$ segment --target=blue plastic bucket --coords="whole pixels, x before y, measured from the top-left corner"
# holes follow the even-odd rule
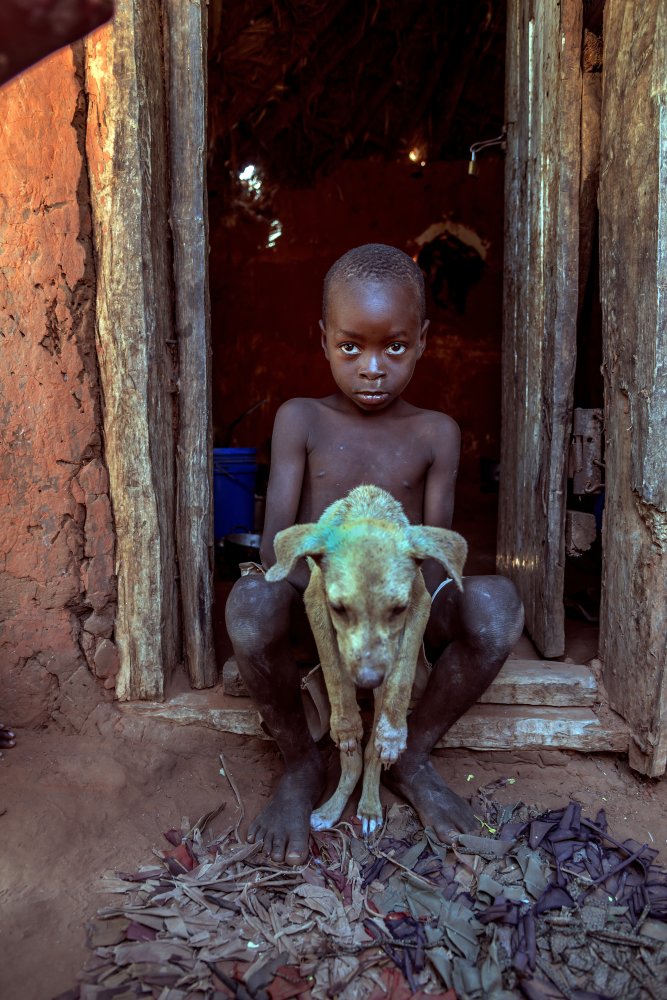
[[[254,500],[256,476],[256,448],[213,448],[214,479],[214,535],[216,541],[222,540],[229,533],[252,532],[254,527]]]

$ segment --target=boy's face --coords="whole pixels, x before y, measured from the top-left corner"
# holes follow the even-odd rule
[[[327,307],[327,325],[320,321],[323,348],[335,381],[341,391],[362,410],[368,412],[384,409],[401,395],[411,379],[417,361],[424,351],[428,321],[421,323],[419,302],[416,292],[410,285],[390,280],[382,282],[340,280],[331,287]]]

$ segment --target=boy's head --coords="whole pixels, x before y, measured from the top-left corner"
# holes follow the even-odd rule
[[[352,249],[335,261],[324,278],[322,312],[322,322],[326,326],[330,299],[334,289],[347,282],[358,283],[394,283],[403,285],[413,293],[421,324],[425,321],[426,310],[424,278],[421,270],[411,257],[397,248],[383,244],[366,244]]]
[[[411,379],[417,361],[424,352],[428,322],[424,319],[425,307],[424,283],[421,271],[408,255],[395,248],[379,244],[370,244],[350,250],[334,264],[325,278],[322,322],[322,345],[334,379],[341,392],[359,408],[368,412],[386,409],[399,398]]]

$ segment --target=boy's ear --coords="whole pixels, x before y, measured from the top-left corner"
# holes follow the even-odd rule
[[[415,559],[422,560],[428,558],[435,559],[443,565],[460,590],[462,590],[462,573],[467,554],[467,543],[461,535],[448,529],[430,526],[419,525],[408,528],[412,547],[412,554]]]
[[[326,336],[326,328],[323,320],[321,319],[319,322],[321,333],[321,345],[325,354],[326,359],[329,360],[329,355]]]
[[[322,553],[323,549],[321,539],[316,532],[317,524],[298,524],[285,529],[275,534],[274,547],[276,555],[276,563],[266,571],[265,578],[270,582],[275,582],[286,578],[292,570],[298,559],[304,556],[311,556],[315,558]]]
[[[420,332],[419,351],[419,357],[421,357],[425,349],[426,345],[426,340],[428,329],[430,324],[430,320],[426,319],[423,324]]]

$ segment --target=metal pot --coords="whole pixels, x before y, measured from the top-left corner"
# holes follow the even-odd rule
[[[224,540],[224,550],[225,558],[231,563],[237,563],[251,561],[256,562],[260,562],[260,553],[261,535],[254,533],[233,533],[226,536]]]

